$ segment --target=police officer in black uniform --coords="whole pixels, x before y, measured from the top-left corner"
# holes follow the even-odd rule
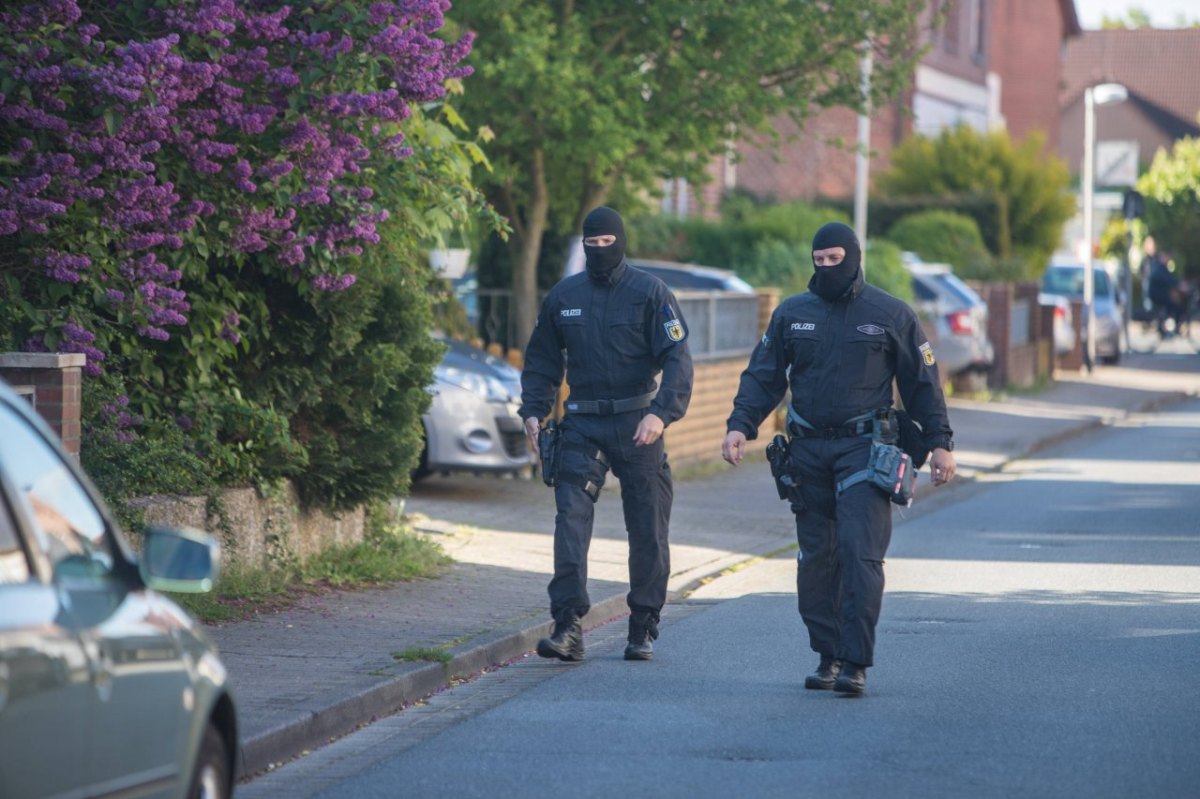
[[[905,408],[922,429],[908,428],[922,440],[904,446],[929,454],[934,485],[945,483],[955,474],[951,429],[933,353],[913,310],[906,303],[863,281],[860,245],[851,227],[831,222],[819,230],[812,243],[815,271],[807,292],[786,299],[775,311],[741,378],[723,447],[723,458],[735,465],[744,457],[745,445],[790,389],[788,471],[800,485],[793,503],[799,547],[797,582],[799,612],[808,630],[811,648],[821,656],[816,672],[805,679],[805,687],[858,695],[865,690],[865,669],[873,664],[874,640],[884,589],[883,561],[891,536],[891,499],[871,481],[844,483],[865,468],[875,437],[894,422],[893,377]]]
[[[662,439],[664,428],[684,415],[691,396],[693,372],[685,325],[672,292],[657,278],[626,264],[625,237],[621,216],[609,207],[591,210],[583,224],[586,271],[563,279],[546,296],[525,354],[521,415],[531,442],[537,448],[541,421],[551,412],[565,369],[570,392],[560,428],[556,476],[555,573],[549,585],[550,607],[555,623],[552,635],[538,642],[537,651],[543,657],[575,662],[584,658],[581,619],[591,607],[586,587],[588,550],[592,533],[595,503],[610,467],[621,483],[621,495],[630,548],[629,633],[626,660],[650,660],[669,575],[668,525],[673,495],[672,479]],[[661,380],[656,392],[655,378],[661,371]]]

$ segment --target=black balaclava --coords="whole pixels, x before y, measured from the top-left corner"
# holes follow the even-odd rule
[[[616,241],[611,245],[603,247],[584,245],[586,271],[591,279],[602,284],[612,284],[614,276],[625,257],[626,239],[622,219],[619,213],[611,208],[601,206],[588,213],[583,222],[583,238],[608,234],[616,236]]]
[[[816,251],[836,247],[843,247],[846,255],[840,264],[830,267],[819,267],[814,265],[815,273],[809,284],[809,289],[827,301],[835,301],[844,295],[858,276],[861,265],[861,249],[854,230],[843,223],[833,222],[825,225],[817,232],[812,241],[812,251]]]

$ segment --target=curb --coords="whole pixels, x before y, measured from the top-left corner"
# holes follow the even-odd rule
[[[489,667],[506,662],[534,649],[537,640],[551,633],[554,622],[547,620],[528,627],[494,632],[490,639],[458,652],[447,663],[430,663],[361,691],[300,712],[297,717],[241,741],[241,766],[238,779],[249,777],[354,731],[360,725],[397,712],[413,702],[437,692],[457,678],[469,677]],[[593,605],[584,619],[585,629],[592,629],[613,619],[627,614],[626,594],[622,592]]]

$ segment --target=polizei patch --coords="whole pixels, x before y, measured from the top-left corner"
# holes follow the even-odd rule
[[[682,324],[679,319],[673,319],[664,323],[664,328],[669,338],[673,341],[678,342],[684,340],[685,332]]]
[[[796,322],[791,324],[791,330],[800,331],[808,331],[815,330],[815,323],[807,322]]]
[[[857,330],[867,335],[877,336],[885,334],[885,330],[881,327],[873,324],[866,324],[857,327]]]
[[[562,309],[560,313],[562,317],[580,317],[582,314],[582,309],[578,308],[573,309]]]
[[[935,363],[935,357],[930,343],[926,342],[919,346],[919,349],[921,353],[925,364],[932,367]]]

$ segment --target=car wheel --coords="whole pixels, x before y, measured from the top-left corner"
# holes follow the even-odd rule
[[[229,799],[231,795],[231,784],[228,753],[224,739],[213,725],[209,724],[206,728],[193,774],[190,788],[188,794],[189,799]]]

